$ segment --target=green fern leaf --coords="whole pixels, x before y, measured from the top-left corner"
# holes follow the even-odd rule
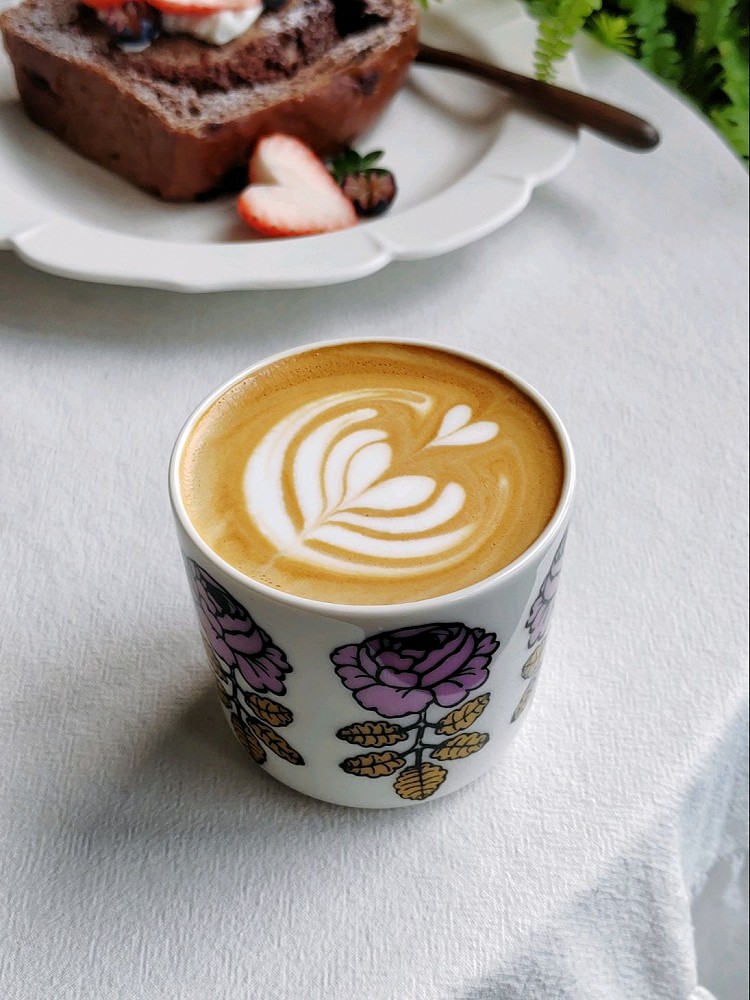
[[[678,49],[674,33],[667,31],[663,31],[654,36],[648,44],[644,43],[641,50],[643,63],[655,73],[663,79],[679,83],[682,73],[682,58]]]
[[[695,9],[696,20],[695,37],[695,49],[707,49],[713,47],[724,33],[731,12],[736,5],[737,0],[696,0]]]
[[[537,77],[548,82],[556,77],[556,66],[567,54],[577,33],[581,30],[590,15],[601,8],[602,0],[559,0],[556,11],[541,22],[534,56],[534,66]]]
[[[624,16],[617,16],[604,11],[593,16],[590,22],[589,27],[593,35],[606,46],[629,56],[635,55],[637,47],[637,41],[631,30],[627,20]]]
[[[710,112],[712,120],[740,156],[747,159],[750,153],[748,138],[748,118],[750,110],[750,69],[747,56],[747,46],[740,44],[736,38],[728,35],[718,41],[719,64],[721,68],[719,85],[729,101],[728,105],[715,107]],[[745,42],[746,36],[738,32],[739,39]]]
[[[729,99],[731,104],[739,110],[743,110],[747,113],[749,101],[750,71],[746,52],[741,51],[740,46],[728,36],[718,42],[719,59],[722,70],[721,88]]]
[[[640,57],[642,64],[662,78],[676,82],[680,80],[682,60],[674,34],[666,29],[668,0],[622,0],[622,4],[630,13],[630,22],[640,43]]]
[[[750,135],[748,125],[748,114],[732,106],[723,108],[711,110],[711,119],[722,134],[738,154],[746,160],[750,154]]]
[[[528,0],[527,5],[529,12],[533,18],[540,22],[548,19],[556,15],[559,0]]]

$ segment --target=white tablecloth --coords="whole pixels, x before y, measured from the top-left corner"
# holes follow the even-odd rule
[[[651,155],[632,154],[584,135],[576,158],[511,224],[474,245],[437,260],[395,265],[368,279],[328,289],[190,296],[89,285],[36,273],[8,253],[0,255],[2,436],[0,631],[2,710],[0,994],[12,1000],[235,1000],[689,1000],[709,995],[735,1000],[743,969],[741,871],[747,848],[746,507],[747,173],[695,112],[638,69],[586,42],[578,57],[589,90],[650,117],[663,132],[663,145]],[[171,523],[165,483],[168,454],[182,420],[204,394],[235,371],[278,349],[346,334],[423,336],[490,355],[538,386],[564,416],[577,448],[581,484],[544,675],[526,725],[504,765],[446,800],[394,812],[370,813],[327,806],[286,791],[251,764],[225,727],[202,656]],[[702,929],[696,959],[690,904]]]

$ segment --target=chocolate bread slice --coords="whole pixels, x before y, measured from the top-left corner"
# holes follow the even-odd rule
[[[28,116],[82,154],[168,201],[194,200],[246,182],[247,164],[257,138],[274,130],[296,135],[324,157],[350,144],[373,124],[402,84],[417,48],[417,14],[413,0],[289,0],[278,13],[264,13],[242,37],[216,48],[185,36],[161,37],[142,53],[125,53],[116,48],[93,13],[73,0],[27,0],[0,17],[4,42],[14,68],[19,93]]]

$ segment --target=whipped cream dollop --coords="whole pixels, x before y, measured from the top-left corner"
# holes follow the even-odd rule
[[[262,4],[242,10],[223,10],[208,15],[188,14],[175,15],[163,13],[162,18],[162,27],[164,32],[170,34],[186,34],[213,45],[222,46],[243,35],[260,16],[263,11]]]

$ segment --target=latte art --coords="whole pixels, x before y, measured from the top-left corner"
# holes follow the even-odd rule
[[[245,574],[273,588],[324,601],[360,604],[388,604],[450,593],[491,575],[523,553],[550,521],[561,493],[563,468],[560,445],[546,416],[528,396],[501,374],[472,361],[428,347],[382,342],[357,342],[318,349],[273,362],[238,381],[203,413],[188,438],[181,464],[181,491],[189,516],[200,535],[217,554]]]
[[[471,422],[472,411],[468,405],[458,404],[446,412],[437,434],[420,449],[410,450],[408,442],[392,443],[402,422],[398,420],[398,409],[406,406],[425,419],[437,405],[428,394],[398,390],[364,390],[332,395],[297,409],[269,432],[249,459],[243,481],[248,514],[277,551],[314,567],[369,576],[383,576],[425,573],[464,557],[470,540],[499,519],[498,511],[483,526],[467,522],[467,492],[472,482],[445,481],[444,471],[437,467],[432,474],[409,474],[401,471],[419,462],[419,452],[431,448],[458,448],[479,445],[496,437],[500,428],[494,421]],[[507,483],[499,481],[497,499],[502,506]]]

